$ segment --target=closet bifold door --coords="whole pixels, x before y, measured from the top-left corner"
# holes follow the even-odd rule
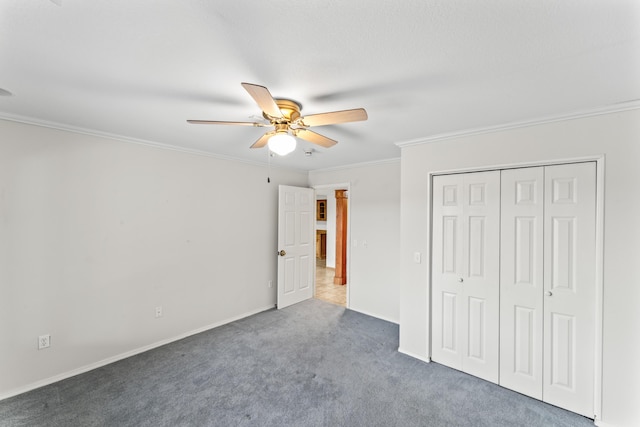
[[[545,167],[544,294],[544,318],[543,401],[592,418],[594,411],[595,301],[596,289],[595,273],[596,257],[595,245],[596,235],[596,175],[595,162]]]
[[[501,175],[501,219],[500,328],[500,385],[532,397],[542,400],[543,363],[543,287],[544,189],[544,167],[539,167],[502,170]]]
[[[501,177],[500,320],[500,385],[591,418],[594,413],[595,296],[596,292],[595,274],[596,190],[595,162],[504,170]]]
[[[484,172],[437,176],[433,178],[432,281],[432,360],[492,382],[498,383],[499,343],[499,257],[500,205],[500,171]]]

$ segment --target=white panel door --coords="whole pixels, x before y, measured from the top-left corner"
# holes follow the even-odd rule
[[[589,417],[594,417],[594,404],[595,302],[595,280],[596,180],[595,163],[581,163],[577,164],[550,166],[545,168],[544,292],[544,348],[543,401],[550,403]]]
[[[463,180],[463,237],[462,282],[463,292],[463,315],[462,320],[465,325],[462,329],[463,349],[463,367],[464,371],[497,384],[499,369],[499,278],[500,210],[500,171],[485,172],[465,174]]]
[[[315,260],[314,254],[315,248],[314,234],[315,204],[314,189],[279,185],[278,241],[278,254],[277,306],[279,309],[313,297],[313,283]]]
[[[493,382],[498,382],[499,344],[499,277],[500,171],[484,172],[433,177],[433,261],[432,276],[433,338],[432,359],[438,362]]]
[[[462,318],[462,283],[458,282],[462,275],[462,246],[463,242],[462,233],[463,209],[462,205],[463,191],[463,175],[444,175],[433,177],[432,263],[432,359],[447,366],[457,369],[462,371],[462,344],[461,340]]]
[[[503,170],[501,174],[501,250],[500,302],[500,385],[538,399],[542,400],[543,344],[543,261],[544,167],[539,167]]]

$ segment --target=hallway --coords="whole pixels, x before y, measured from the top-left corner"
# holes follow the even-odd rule
[[[315,298],[327,302],[341,306],[346,308],[346,289],[348,285],[335,285],[333,281],[335,273],[335,269],[326,267],[326,260],[320,259],[316,259],[316,281]]]

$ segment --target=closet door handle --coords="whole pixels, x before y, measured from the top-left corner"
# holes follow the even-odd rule
[[[545,294],[545,296],[552,296],[552,292],[551,291],[547,291],[543,294]]]
[[[458,277],[458,282],[463,283],[463,281],[464,281],[462,277],[460,277],[459,279]]]

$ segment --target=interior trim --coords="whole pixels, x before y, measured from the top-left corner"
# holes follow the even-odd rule
[[[25,117],[25,116],[12,115],[0,112],[0,120],[4,120],[24,124],[89,136],[114,140],[122,142],[132,143],[153,148],[168,150],[213,158],[264,167],[264,163],[218,154],[196,149],[181,147],[174,145],[120,135],[79,127]],[[284,169],[305,173],[309,171],[300,169],[287,167],[271,164],[271,169]]]
[[[176,336],[164,339],[123,353],[108,357],[99,361],[74,369],[53,376],[9,391],[0,395],[0,401],[16,396],[41,387],[46,386],[101,367],[136,355],[162,346],[208,330],[266,311],[276,309],[275,305],[270,305],[252,310],[190,331],[182,333]]]
[[[625,102],[602,107],[551,116],[547,116],[528,120],[506,123],[497,125],[470,129],[439,134],[435,135],[406,141],[396,142],[395,145],[402,148],[447,140],[457,138],[491,133],[520,128],[563,121],[621,112],[636,109],[640,109],[640,100],[633,100]]]
[[[356,163],[326,168],[317,169],[313,169],[308,172],[328,172],[337,171],[362,167],[374,166],[386,164],[399,163],[402,159],[399,157],[391,158],[373,161]]]

